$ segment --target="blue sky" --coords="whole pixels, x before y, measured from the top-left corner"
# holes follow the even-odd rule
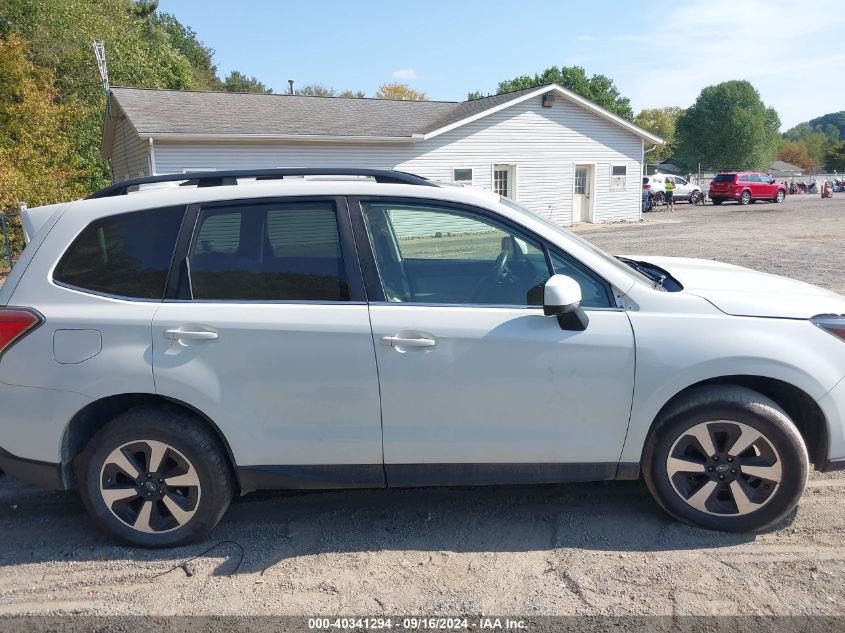
[[[373,93],[383,83],[399,80],[427,93],[431,99],[462,100],[470,90],[494,92],[499,81],[540,71],[552,65],[582,65],[589,74],[602,73],[612,78],[637,111],[646,107],[692,104],[701,88],[727,79],[748,79],[758,88],[764,101],[778,110],[785,128],[816,116],[845,108],[845,46],[845,15],[838,1],[731,0],[645,1],[597,0],[582,2],[527,0],[428,0],[424,2],[359,0],[161,0],[159,9],[173,13],[216,51],[215,59],[223,75],[233,68],[257,77],[278,92],[285,91],[290,77],[300,86],[312,83]]]

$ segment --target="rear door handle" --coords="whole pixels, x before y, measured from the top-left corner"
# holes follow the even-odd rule
[[[165,330],[164,334],[165,338],[173,340],[214,340],[218,338],[218,333],[211,331],[195,331],[175,329]]]
[[[411,338],[396,335],[392,336],[383,336],[381,339],[382,344],[391,347],[432,347],[436,345],[436,341],[434,339],[425,337],[413,337]]]

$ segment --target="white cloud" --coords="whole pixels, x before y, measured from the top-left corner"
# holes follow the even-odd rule
[[[628,59],[639,58],[644,62],[625,65],[614,75],[637,108],[691,104],[703,87],[731,79],[747,79],[758,89],[765,103],[778,111],[785,128],[827,112],[839,110],[845,99],[845,84],[834,78],[845,63],[845,55],[837,45],[845,24],[845,14],[837,0],[815,0],[798,6],[791,0],[696,0],[682,5],[672,5],[665,10],[647,13],[642,31],[650,35],[630,35],[605,38],[606,44]]]
[[[418,78],[417,72],[413,69],[399,69],[392,72],[394,78],[402,80],[413,80]]]

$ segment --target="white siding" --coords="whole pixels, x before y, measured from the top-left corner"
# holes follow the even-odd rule
[[[552,108],[543,108],[538,96],[426,141],[399,145],[351,145],[256,143],[235,144],[219,143],[183,143],[155,142],[157,173],[178,173],[187,169],[219,169],[325,166],[400,169],[434,179],[450,181],[453,167],[474,167],[474,186],[492,188],[492,164],[517,164],[516,198],[521,204],[564,225],[573,223],[573,186],[574,165],[583,163],[594,164],[593,219],[597,222],[640,218],[642,142],[640,138],[560,98]],[[627,165],[627,188],[623,191],[610,191],[611,165]]]
[[[142,141],[126,118],[123,117],[116,123],[110,162],[113,180],[120,181],[138,177],[150,175],[149,154],[149,149],[147,141]]]

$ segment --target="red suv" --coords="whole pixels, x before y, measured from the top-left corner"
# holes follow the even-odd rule
[[[768,175],[763,173],[746,171],[748,172],[732,172],[720,173],[711,181],[708,194],[714,204],[720,204],[724,201],[730,199],[737,200],[741,205],[746,205],[757,200],[768,200],[778,203],[782,202],[787,194],[786,187]]]

